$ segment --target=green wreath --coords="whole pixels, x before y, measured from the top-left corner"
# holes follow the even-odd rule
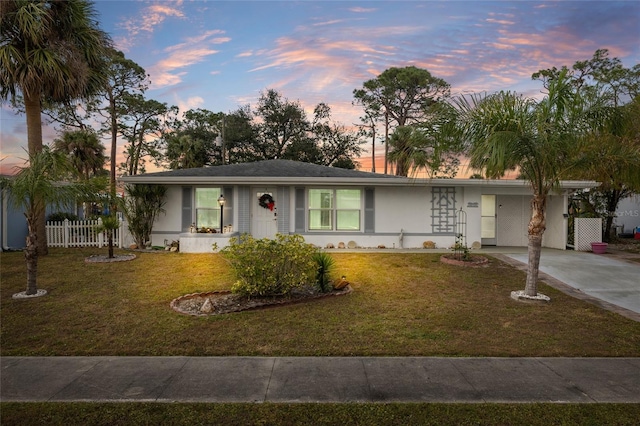
[[[264,208],[273,211],[273,210],[275,206],[275,202],[273,198],[270,194],[266,193],[259,198],[259,205]]]

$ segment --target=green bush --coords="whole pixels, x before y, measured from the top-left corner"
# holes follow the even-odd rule
[[[331,273],[334,267],[335,262],[333,258],[329,253],[321,251],[317,251],[314,255],[314,259],[316,263],[317,268],[316,277],[316,284],[322,292],[327,292],[331,290]]]
[[[237,280],[231,289],[234,293],[249,297],[266,296],[278,296],[287,295],[294,289],[314,282],[317,266],[313,256],[316,250],[312,245],[305,243],[303,237],[296,235],[277,235],[275,239],[255,239],[249,235],[245,234],[237,238],[232,238],[229,245],[221,251],[234,270]]]
[[[51,214],[50,214],[47,219],[48,221],[55,222],[63,222],[66,218],[70,221],[76,221],[78,220],[78,216],[72,213],[66,212],[56,212]]]

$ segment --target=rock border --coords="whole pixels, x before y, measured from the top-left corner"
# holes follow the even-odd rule
[[[349,294],[354,290],[349,284],[344,290],[337,290],[327,293],[320,293],[313,295],[276,298],[254,298],[250,305],[243,306],[239,306],[235,309],[225,312],[212,312],[208,313],[202,312],[194,312],[181,309],[180,302],[186,300],[197,298],[207,298],[211,296],[220,297],[233,294],[228,290],[186,294],[173,299],[170,303],[170,308],[181,314],[185,315],[201,317],[206,316],[223,315],[231,313],[255,310],[281,306],[287,306],[317,300]]]
[[[471,260],[460,260],[451,258],[452,254],[445,254],[440,257],[440,260],[442,263],[459,266],[473,267],[471,268],[485,267],[489,265],[489,260],[487,257],[479,255],[471,255]]]
[[[84,259],[85,263],[108,263],[128,261],[134,260],[137,256],[134,254],[127,254],[123,255],[115,255],[112,259],[104,255],[92,255]]]

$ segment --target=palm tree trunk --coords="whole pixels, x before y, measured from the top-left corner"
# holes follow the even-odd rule
[[[108,230],[107,232],[108,238],[108,257],[109,259],[114,258],[113,236],[113,232],[112,230]]]
[[[537,296],[537,287],[541,249],[542,238],[546,227],[545,213],[546,209],[546,195],[535,194],[531,202],[532,210],[532,216],[528,228],[528,260],[527,275],[525,287],[525,296]]]
[[[389,125],[388,112],[385,111],[385,143],[384,164],[384,174],[386,175],[388,172],[388,155],[389,147],[388,149],[389,135],[388,137],[389,129]]]
[[[33,295],[37,293],[37,272],[38,260],[37,233],[35,232],[35,228],[32,223],[28,223],[28,235],[26,239],[26,248],[24,252],[27,266],[27,288],[26,295]]]
[[[29,154],[32,155],[41,151],[43,146],[42,137],[42,123],[40,97],[29,93],[24,93],[24,102],[27,126],[28,150]],[[36,220],[36,233],[41,237],[37,240],[38,255],[47,255],[48,251],[46,232],[46,219],[45,212],[43,209],[39,214]]]

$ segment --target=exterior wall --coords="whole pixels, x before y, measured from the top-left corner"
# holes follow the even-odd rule
[[[621,200],[616,210],[616,216],[614,220],[615,226],[623,227],[618,230],[623,233],[633,233],[634,229],[640,227],[640,195],[635,195]]]
[[[306,232],[302,233],[306,241],[320,247],[326,247],[330,244],[337,248],[341,243],[347,246],[352,245],[363,248],[375,248],[382,246],[389,248],[422,248],[425,241],[433,241],[438,248],[449,248],[455,241],[455,232],[439,233],[433,231],[432,218],[432,188],[425,186],[416,186],[400,188],[396,187],[375,187],[375,208],[374,213],[375,233],[364,233],[364,223],[360,232]],[[289,210],[290,215],[295,215],[295,207],[292,201]],[[289,229],[292,234],[295,229],[293,220]],[[292,200],[295,194],[291,193]],[[458,202],[456,193],[456,206]]]
[[[375,232],[365,232],[365,223],[359,232],[298,232],[310,243],[320,247],[345,245],[366,248],[375,248],[382,246],[389,248],[422,248],[425,241],[433,241],[437,248],[449,248],[454,244],[456,232],[464,233],[468,247],[479,246],[481,239],[481,195],[493,194],[505,210],[498,208],[497,246],[527,246],[527,227],[530,217],[530,196],[522,193],[530,191],[525,188],[505,188],[488,186],[473,186],[450,189],[419,185],[405,187],[376,187],[374,191],[374,215]],[[183,185],[170,185],[167,194],[166,213],[159,216],[154,225],[152,237],[152,245],[162,245],[165,240],[181,240],[181,252],[210,252],[214,241],[220,248],[224,247],[231,236],[251,231],[251,209],[256,202],[251,186],[240,185],[223,189],[226,193],[232,194],[230,201],[225,207],[225,222],[233,223],[234,234],[190,234],[183,227]],[[567,220],[562,216],[567,207],[565,196],[552,196],[548,202],[547,225],[543,246],[565,249]],[[296,203],[296,194],[303,187],[291,186],[277,186],[278,232],[296,234],[297,206],[305,205],[304,213],[306,217],[306,203]],[[441,197],[448,197],[449,206],[444,228],[431,215]],[[457,215],[461,208],[466,214],[466,226],[459,230],[455,216],[451,219],[450,214]],[[365,208],[363,199],[363,223],[365,215]],[[507,208],[510,219],[507,223]],[[455,195],[455,204],[451,198]]]
[[[567,196],[563,196],[557,195],[548,197],[547,201],[546,220],[546,229],[543,237],[542,246],[544,247],[564,250],[566,249],[568,230],[568,219],[563,216],[568,210]]]
[[[153,246],[160,246],[164,245],[164,240],[173,241],[179,240],[180,233],[184,231],[181,229],[182,207],[182,186],[172,185],[167,187],[166,202],[164,206],[165,213],[160,213],[157,217],[154,223],[151,238]]]

